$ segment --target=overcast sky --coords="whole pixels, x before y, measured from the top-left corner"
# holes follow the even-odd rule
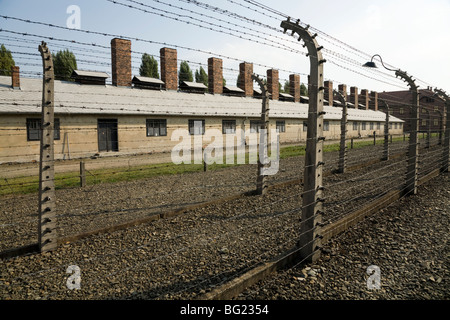
[[[342,1],[320,0],[315,1],[293,0],[259,0],[259,2],[311,25],[329,36],[318,35],[317,39],[320,45],[329,50],[324,77],[334,81],[336,87],[340,83],[376,91],[402,90],[407,88],[403,82],[393,77],[394,73],[383,69],[373,71],[360,67],[374,54],[380,54],[386,64],[402,69],[418,79],[417,84],[422,88],[429,86],[438,87],[450,92],[450,18],[450,0],[420,0]],[[253,24],[234,19],[229,16],[202,9],[185,0],[139,0],[135,2],[116,0],[148,11],[137,10],[104,0],[39,0],[0,0],[0,14],[8,16],[43,22],[65,27],[71,14],[66,12],[69,6],[76,5],[80,8],[80,29],[102,32],[161,43],[132,40],[132,50],[138,53],[145,52],[157,56],[162,46],[178,46],[178,59],[192,61],[191,67],[195,72],[201,62],[206,70],[207,59],[216,53],[233,59],[224,59],[224,74],[228,84],[235,85],[239,61],[254,62],[254,72],[264,75],[268,66],[279,69],[282,83],[293,72],[301,74],[301,81],[306,83],[309,70],[309,60],[305,55],[281,49],[287,46],[306,53],[300,42],[292,43],[293,37],[267,29],[260,29]],[[66,46],[77,49],[76,54],[81,69],[111,72],[108,65],[110,58],[106,49],[52,41],[43,37],[59,37],[64,39],[109,46],[111,36],[92,35],[72,30],[65,30],[0,18],[0,29],[39,35],[42,37],[29,37],[1,31],[0,42],[5,44],[13,52],[38,53],[37,48],[42,39],[55,45],[49,49],[56,51]],[[251,6],[244,0],[197,0],[204,3],[222,8],[279,29],[283,17],[255,7],[251,11],[243,6]],[[14,58],[23,71],[41,70],[32,64],[41,64],[38,56],[22,55],[15,53]],[[178,15],[185,15],[209,21],[215,25],[202,24],[196,19],[189,24],[153,14],[157,11],[149,6],[162,9],[177,14],[179,19],[190,19]],[[221,29],[234,35],[238,34],[236,25],[246,26],[245,32],[252,35],[239,34],[243,37],[273,44],[264,45],[234,36],[195,26],[196,23],[216,29],[223,27],[230,29]],[[137,53],[133,62],[133,74],[138,74],[139,58]],[[222,20],[212,20],[204,16],[197,15],[185,9],[216,17]],[[276,38],[267,39],[267,33],[274,34]],[[186,47],[203,51],[186,50],[180,47]],[[177,10],[174,6],[184,7],[184,11]],[[170,8],[161,2],[173,4]],[[253,10],[264,12],[267,16]],[[137,3],[146,3],[144,7]],[[235,2],[245,5],[238,6]]]

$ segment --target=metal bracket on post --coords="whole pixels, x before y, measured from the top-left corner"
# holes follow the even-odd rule
[[[345,173],[347,158],[347,147],[346,143],[347,123],[347,115],[348,117],[347,110],[348,108],[346,99],[342,93],[336,90],[334,90],[335,94],[338,96],[341,103],[343,107],[342,112],[341,124],[340,147],[339,156],[338,169],[338,173]]]
[[[299,25],[299,19],[294,24],[289,18],[281,23],[281,27],[284,31],[291,30],[293,36],[296,32],[299,36],[298,40],[304,40],[304,45],[308,51],[308,56],[310,60],[309,99],[308,117],[307,138],[304,173],[302,217],[301,223],[299,248],[301,260],[313,262],[320,258],[321,236],[321,227],[323,208],[323,186],[322,182],[323,174],[323,147],[325,138],[323,136],[323,120],[324,116],[323,107],[324,92],[323,69],[324,60],[321,51],[322,47],[317,44],[316,37],[309,32],[308,27],[303,27]]]
[[[260,144],[258,160],[257,186],[256,191],[258,195],[262,195],[266,194],[267,190],[267,185],[266,178],[267,174],[265,172],[267,168],[269,162],[268,157],[269,129],[269,94],[267,86],[256,74],[252,74],[252,80],[256,81],[260,87],[262,92],[262,99],[261,122],[262,122],[261,129]],[[263,161],[260,161],[262,157]]]
[[[446,120],[444,137],[443,154],[441,170],[441,172],[449,172],[449,165],[450,161],[449,157],[450,149],[450,97],[444,91],[439,89],[434,90],[436,94],[444,103],[446,109],[445,114],[446,112]]]
[[[43,77],[43,90],[41,127],[40,155],[39,202],[39,220],[38,241],[40,253],[53,250],[57,248],[56,223],[56,208],[55,193],[54,170],[54,73],[52,56],[45,42],[38,47],[42,57],[44,74]]]
[[[385,124],[384,127],[384,139],[383,150],[382,161],[388,161],[389,159],[389,131],[390,113],[390,109],[388,104],[385,100],[379,99],[378,100],[378,101],[384,104],[386,112]]]
[[[412,95],[412,105],[410,113],[410,135],[408,151],[408,160],[406,178],[405,186],[404,191],[405,195],[412,195],[417,194],[418,170],[418,159],[419,149],[418,142],[419,120],[419,100],[418,87],[415,82],[405,71],[397,70],[395,74],[406,82],[407,82],[410,88]]]

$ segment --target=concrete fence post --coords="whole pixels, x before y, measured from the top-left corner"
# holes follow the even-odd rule
[[[39,191],[39,212],[38,243],[40,252],[53,251],[57,246],[56,223],[56,215],[54,158],[54,73],[53,62],[51,52],[43,41],[39,48],[42,57],[43,65],[43,88],[41,128],[40,147]]]
[[[323,193],[324,188],[323,183],[323,149],[325,137],[323,135],[324,112],[323,107],[324,93],[323,64],[327,61],[323,59],[321,51],[322,47],[318,45],[316,38],[317,34],[312,35],[308,30],[309,26],[305,27],[300,26],[298,19],[294,24],[289,18],[281,23],[281,27],[284,31],[291,30],[293,35],[297,32],[300,40],[303,39],[304,45],[307,49],[310,62],[309,89],[309,102],[308,115],[307,138],[304,171],[302,214],[300,232],[300,240],[298,244],[300,256],[303,261],[312,262],[316,261],[320,256],[322,215],[324,198]]]
[[[450,99],[449,95],[442,90],[438,89],[434,90],[437,96],[443,101],[444,101],[446,111],[443,111],[447,114],[445,116],[446,120],[444,137],[443,146],[442,165],[441,168],[441,172],[449,172],[450,154],[449,156],[450,150]]]
[[[266,194],[267,190],[267,185],[265,169],[268,165],[268,154],[269,132],[269,91],[266,84],[259,77],[252,73],[252,79],[257,82],[261,89],[262,93],[261,126],[261,132],[260,145],[263,144],[263,149],[260,148],[260,153],[263,152],[263,157],[264,161],[261,163],[261,156],[258,156],[258,165],[257,182],[257,186],[256,191],[258,195],[262,195]]]
[[[407,167],[406,180],[404,190],[405,195],[412,195],[417,194],[418,170],[418,163],[419,147],[418,142],[419,120],[419,98],[418,87],[415,82],[406,72],[399,70],[396,71],[396,76],[402,78],[409,85],[412,97],[410,112],[410,136],[408,150],[408,162]]]
[[[342,105],[341,129],[340,142],[340,146],[338,166],[338,172],[341,173],[345,173],[346,164],[347,156],[347,147],[346,143],[347,127],[347,102],[344,96],[341,92],[334,90],[335,93],[338,97]]]
[[[390,113],[389,106],[385,100],[379,99],[379,103],[380,101],[384,105],[386,113],[386,115],[384,127],[384,138],[383,151],[382,160],[385,161],[389,160],[389,131]]]
[[[82,188],[86,187],[86,176],[85,163],[86,162],[82,161],[80,163],[80,187],[82,187]]]

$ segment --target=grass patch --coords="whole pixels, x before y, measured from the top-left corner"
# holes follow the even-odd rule
[[[165,163],[128,167],[128,166],[113,168],[91,170],[87,170],[86,175],[86,182],[88,186],[101,183],[112,183],[124,181],[130,181],[164,175],[182,174],[203,171],[203,164],[181,164]],[[25,194],[38,192],[39,188],[39,179],[36,175],[31,177],[20,177],[0,180],[0,196],[11,194]],[[56,190],[79,187],[80,183],[79,172],[69,172],[67,173],[60,173],[55,175],[55,186]],[[304,156],[306,151],[306,146],[287,146],[280,148],[280,159],[285,159],[298,156]],[[239,165],[237,159],[237,155],[235,155],[233,164],[226,164],[225,155],[223,164],[214,163],[208,166],[208,170],[212,171]],[[373,141],[369,140],[367,141],[354,141],[353,149],[373,146]],[[339,143],[324,145],[324,152],[332,152],[339,151]],[[247,152],[244,163],[249,164],[249,154]],[[393,141],[403,141],[403,137],[393,138]],[[380,138],[375,143],[382,144],[384,139]],[[347,148],[350,149],[350,141]],[[418,138],[422,138],[421,134]]]

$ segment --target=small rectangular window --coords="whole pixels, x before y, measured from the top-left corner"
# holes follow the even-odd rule
[[[353,121],[353,129],[354,131],[358,130],[358,123],[355,121]]]
[[[361,127],[362,130],[366,130],[366,123],[364,122],[362,122],[362,129]]]
[[[379,130],[381,129],[381,125],[378,121],[377,123],[377,127],[376,125],[378,131]]]
[[[282,133],[280,132],[285,132],[285,121],[276,121],[276,128],[277,132]]]
[[[308,123],[305,121],[303,123],[303,131],[306,132],[307,130]]]
[[[374,128],[374,123],[372,122],[370,122],[370,130],[373,130]]]
[[[251,120],[250,123],[250,132],[253,133],[259,133],[262,127],[262,121],[260,120]]]
[[[324,124],[323,131],[329,131],[330,127],[329,121],[324,121]]]
[[[200,119],[198,120],[190,120],[188,121],[189,129],[189,133],[192,135],[203,135],[205,132],[205,120]]]
[[[147,137],[156,136],[167,136],[167,120],[165,119],[147,119],[146,123],[147,131]]]
[[[33,118],[28,118],[30,119],[26,119],[27,133],[27,140],[30,141],[38,141],[41,139],[41,135],[42,129],[41,119]],[[54,140],[60,140],[60,122],[59,118],[55,118],[54,121]]]
[[[235,134],[236,132],[236,120],[223,120],[222,123],[222,133],[225,134]]]

